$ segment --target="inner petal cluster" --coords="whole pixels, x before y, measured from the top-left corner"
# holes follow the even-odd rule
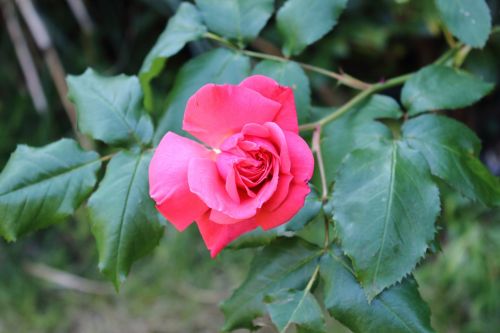
[[[221,152],[217,157],[216,163],[221,177],[225,179],[225,184],[226,190],[232,200],[238,203],[246,199],[256,198],[259,193],[264,190],[265,184],[269,182],[276,174],[279,170],[279,162],[277,159],[276,149],[271,141],[263,138],[240,133],[227,140],[222,146]]]

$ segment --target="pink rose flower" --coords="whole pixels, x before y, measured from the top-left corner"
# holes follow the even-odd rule
[[[241,235],[258,227],[267,230],[278,226],[288,221],[300,210],[309,191],[308,182],[312,175],[314,167],[314,160],[309,146],[298,134],[298,126],[293,91],[264,76],[257,75],[248,78],[238,85],[224,85],[206,84],[188,100],[182,128],[203,143],[197,142],[170,132],[163,137],[152,158],[149,169],[150,195],[156,203],[157,208],[176,229],[182,231],[195,221],[213,258],[229,243]]]

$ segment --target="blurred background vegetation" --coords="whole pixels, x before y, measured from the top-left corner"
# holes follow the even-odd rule
[[[156,253],[137,264],[119,295],[107,284],[97,270],[97,254],[84,211],[80,211],[72,220],[48,230],[42,231],[9,245],[0,239],[0,332],[217,332],[223,321],[218,305],[244,277],[253,252],[249,250],[225,251],[215,260],[211,260],[194,228],[180,234],[169,228]],[[40,146],[64,136],[73,136],[72,125],[68,117],[63,85],[65,73],[79,74],[88,66],[109,74],[137,72],[145,56],[181,1],[174,0],[15,0],[0,0],[0,170],[18,143]],[[441,247],[421,264],[416,274],[424,297],[432,307],[434,327],[441,332],[499,332],[500,318],[500,210],[491,211],[453,195],[446,195],[443,204],[444,210],[439,222]],[[428,0],[351,0],[337,28],[300,56],[300,60],[330,69],[341,69],[365,81],[378,81],[415,70],[433,61],[447,48],[432,2]],[[483,142],[482,159],[496,175],[500,175],[500,94],[498,90],[473,108],[451,114],[475,130]],[[483,51],[473,51],[464,67],[489,81],[499,84],[500,64],[500,34],[496,34]],[[217,45],[203,41],[194,43],[170,60],[167,72],[154,82],[159,100],[156,112],[160,114],[177,69],[186,60]],[[323,77],[311,75],[315,105],[338,105],[347,98],[346,90]],[[281,42],[271,19],[263,34],[251,47],[262,52],[274,53]],[[47,36],[38,30],[33,33],[27,24],[31,20],[40,20],[47,31]],[[500,0],[490,0],[495,24],[499,23]],[[34,63],[27,79],[20,66],[20,58]],[[334,322],[331,332],[347,332]],[[397,97],[398,90],[388,91]],[[261,332],[273,332],[265,327]]]

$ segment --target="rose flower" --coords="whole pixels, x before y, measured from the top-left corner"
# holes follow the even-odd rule
[[[248,78],[238,85],[222,85],[208,84],[199,89],[187,102],[182,128],[201,142],[195,141],[170,132],[165,135],[156,149],[149,168],[150,195],[154,200],[159,211],[177,230],[182,231],[195,221],[213,258],[229,243],[241,235],[258,227],[267,230],[286,223],[300,210],[309,191],[308,182],[312,175],[314,164],[312,153],[307,144],[298,134],[298,126],[293,91],[264,76],[256,75]]]

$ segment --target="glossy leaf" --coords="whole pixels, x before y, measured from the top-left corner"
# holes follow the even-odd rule
[[[441,65],[431,65],[420,70],[407,81],[403,88],[401,98],[410,115],[414,115],[428,111],[448,109],[456,109],[470,106],[485,96],[493,89],[494,85],[483,81],[464,71]]]
[[[180,70],[175,80],[174,85],[168,96],[166,112],[159,122],[153,142],[158,143],[168,130],[178,133],[182,132],[182,122],[187,101],[195,92],[205,84],[209,83],[224,84],[237,84],[249,75],[250,71],[250,62],[249,58],[238,53],[230,51],[226,49],[219,48],[206,53],[187,62]]]
[[[399,281],[412,270],[425,253],[429,243],[433,238],[435,231],[434,223],[440,210],[438,189],[433,182],[426,162],[419,152],[410,148],[402,142],[387,141],[383,144],[355,151],[348,156],[340,168],[334,189],[333,198],[334,219],[343,250],[352,260],[356,275],[370,300],[386,288]]]
[[[257,254],[251,266],[249,275],[240,287],[234,291],[231,297],[221,305],[226,319],[223,331],[227,332],[239,328],[254,328],[252,321],[257,317],[264,315],[265,311],[264,296],[284,288],[289,289],[300,289],[304,288],[314,271],[321,253],[320,249],[298,239],[288,239],[284,238],[277,240]]]
[[[463,42],[473,47],[483,47],[486,43],[490,34],[492,25],[490,11],[485,0],[436,0],[437,8],[443,20],[450,32]]]
[[[293,290],[281,290],[266,297],[267,305],[267,310],[273,322],[280,333],[285,333],[292,325],[296,325],[302,333],[320,333],[326,331],[324,317],[321,309],[315,298],[310,292]]]
[[[295,232],[301,230],[307,224],[313,220],[319,213],[322,205],[321,200],[318,196],[317,192],[311,188],[311,192],[306,198],[303,208],[288,222],[284,226],[286,231]]]
[[[337,23],[339,17],[346,6],[348,0],[287,0],[277,13],[277,27],[284,40],[283,53],[287,56],[300,54],[307,46],[317,41],[332,29]]]
[[[68,76],[67,80],[69,88],[69,98],[76,106],[78,118],[78,127],[81,132],[93,138],[112,145],[134,142],[139,145],[150,143],[153,132],[153,127],[150,117],[142,111],[142,93],[139,81],[135,76],[120,75],[112,77],[103,77],[91,69],[87,69],[81,76]]]
[[[302,68],[297,63],[290,61],[284,62],[280,62],[269,60],[264,60],[257,64],[253,70],[253,74],[258,74],[265,75],[272,78],[282,85],[291,87],[293,89],[299,123],[303,123],[309,120],[311,97],[311,92],[309,80]]]
[[[267,231],[265,231],[260,228],[254,230],[239,237],[229,245],[229,248],[236,249],[258,247],[270,244],[272,241],[281,236],[292,236],[296,232],[301,230],[319,214],[322,205],[315,190],[311,188],[311,192],[307,197],[305,201],[304,206],[290,221],[285,224]]]
[[[273,0],[214,0],[194,0],[202,13],[205,22],[210,30],[227,38],[236,39],[240,41],[244,41],[252,39],[256,37],[265,25],[273,12],[274,4]]]
[[[382,139],[390,139],[392,136],[390,129],[381,123],[374,121],[374,119],[381,118],[398,118],[402,116],[400,108],[397,102],[393,99],[387,96],[379,95],[374,95],[364,103],[339,119],[324,126],[322,131],[321,146],[323,158],[326,166],[325,171],[328,183],[331,184],[334,180],[341,163],[348,154],[356,149],[368,147],[380,144]]]
[[[90,194],[96,183],[96,174],[102,164],[97,153],[83,151],[74,140],[66,139],[61,140],[40,148],[35,148],[24,145],[20,145],[12,155],[0,176],[0,234],[8,240],[12,241],[29,232],[63,221],[71,215]]]
[[[145,95],[144,102],[145,106],[148,110],[152,108],[153,99],[152,92],[150,85],[150,81],[158,75],[164,68],[167,58],[176,54],[184,47],[186,43],[201,38],[206,31],[206,28],[202,22],[201,14],[195,6],[184,1],[179,7],[175,15],[169,21],[166,27],[146,57],[141,67],[139,74],[140,81]]]
[[[324,285],[324,303],[331,315],[346,326],[354,333],[427,333],[434,332],[430,324],[430,310],[419,294],[417,284],[413,278],[406,278],[401,282],[384,291],[369,303],[364,294],[362,288],[356,280],[346,259],[342,257],[341,251],[332,249],[322,257],[321,262],[320,272]]]
[[[105,175],[98,188],[89,199],[88,205],[92,232],[96,239],[99,256],[99,268],[105,276],[111,280],[117,289],[125,279],[134,261],[150,253],[158,243],[163,233],[163,228],[159,222],[157,213],[153,202],[148,196],[148,166],[152,156],[152,152],[138,153],[123,151],[112,158],[107,168]]]
[[[500,180],[491,174],[478,158],[480,147],[480,142],[475,133],[464,125],[452,119],[446,117],[433,115],[423,115],[407,122],[403,127],[403,134],[409,145],[420,151],[427,161],[431,169],[432,174],[442,179],[453,188],[472,200],[478,200],[487,205],[500,205]]]

